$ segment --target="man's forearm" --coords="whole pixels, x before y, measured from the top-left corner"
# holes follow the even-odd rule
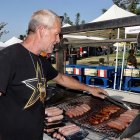
[[[90,87],[82,83],[81,83],[75,79],[71,77],[65,76],[67,75],[60,74],[53,80],[55,81],[59,84],[65,87],[72,89],[79,90],[83,91],[84,90],[89,92],[90,91]]]
[[[53,80],[59,84],[63,86],[68,88],[77,90],[86,91],[93,95],[101,98],[103,99],[106,97],[102,94],[98,94],[101,92],[105,94],[107,94],[105,90],[101,89],[102,88],[94,87],[92,85],[92,87],[85,84],[81,83],[73,78],[72,77],[68,77],[68,76],[61,74],[57,74],[59,75],[55,78]]]

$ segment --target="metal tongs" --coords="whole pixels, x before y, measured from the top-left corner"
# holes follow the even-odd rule
[[[105,94],[101,92],[98,93],[104,95],[106,99],[114,104],[115,104],[125,109],[131,110],[132,108],[126,103],[125,103],[122,101],[118,99],[112,97],[107,94]]]

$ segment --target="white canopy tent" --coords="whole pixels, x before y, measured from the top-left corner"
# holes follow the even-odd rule
[[[106,38],[99,37],[87,36],[83,35],[79,35],[75,34],[77,35],[63,35],[63,38],[71,39],[75,40],[73,39],[86,39],[89,40],[87,39],[92,40],[105,40]],[[71,25],[67,23],[68,24],[64,24],[62,27],[62,28],[71,26]]]
[[[6,41],[5,43],[1,42],[0,43],[0,50],[1,50],[6,47],[13,44],[17,43],[21,43],[23,41],[15,37],[12,37],[12,38]]]
[[[78,35],[65,35],[62,37],[66,38],[79,39],[84,39],[97,40],[105,40],[105,38],[97,37],[90,37]]]
[[[6,44],[6,46],[7,46],[17,43],[21,43],[23,41],[15,37],[10,38],[12,39],[7,40],[4,44]]]
[[[71,25],[67,23],[63,25],[62,28],[64,27],[68,27],[71,26]]]
[[[106,12],[97,18],[91,21],[91,24],[93,22],[97,22],[102,21],[114,19],[127,17],[134,16],[136,15],[123,9],[114,4],[114,5],[109,8]]]
[[[6,47],[6,44],[2,42],[0,42],[0,50],[1,50]]]

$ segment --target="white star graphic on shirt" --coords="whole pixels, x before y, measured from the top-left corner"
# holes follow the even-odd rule
[[[40,100],[40,101],[44,102],[44,98],[46,97],[46,83],[45,85],[46,81],[44,77],[43,79],[43,76],[42,76],[39,64],[37,62],[36,77],[37,78],[34,78],[22,81],[22,82],[26,84],[26,86],[33,90],[33,92],[30,98],[24,107],[24,109],[28,109],[26,108],[30,107],[38,101],[39,98]]]

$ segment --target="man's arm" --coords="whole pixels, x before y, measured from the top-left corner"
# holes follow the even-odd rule
[[[2,95],[1,91],[0,93],[0,97]]]
[[[71,89],[77,90],[86,91],[90,93],[95,96],[102,98],[104,98],[104,96],[99,94],[99,92],[102,92],[106,94],[106,90],[105,92],[103,89],[96,87],[92,87],[87,85],[83,83],[81,83],[77,80],[74,79],[74,78],[66,76],[67,75],[61,74],[59,73],[57,77],[53,79],[54,81],[63,86]]]

